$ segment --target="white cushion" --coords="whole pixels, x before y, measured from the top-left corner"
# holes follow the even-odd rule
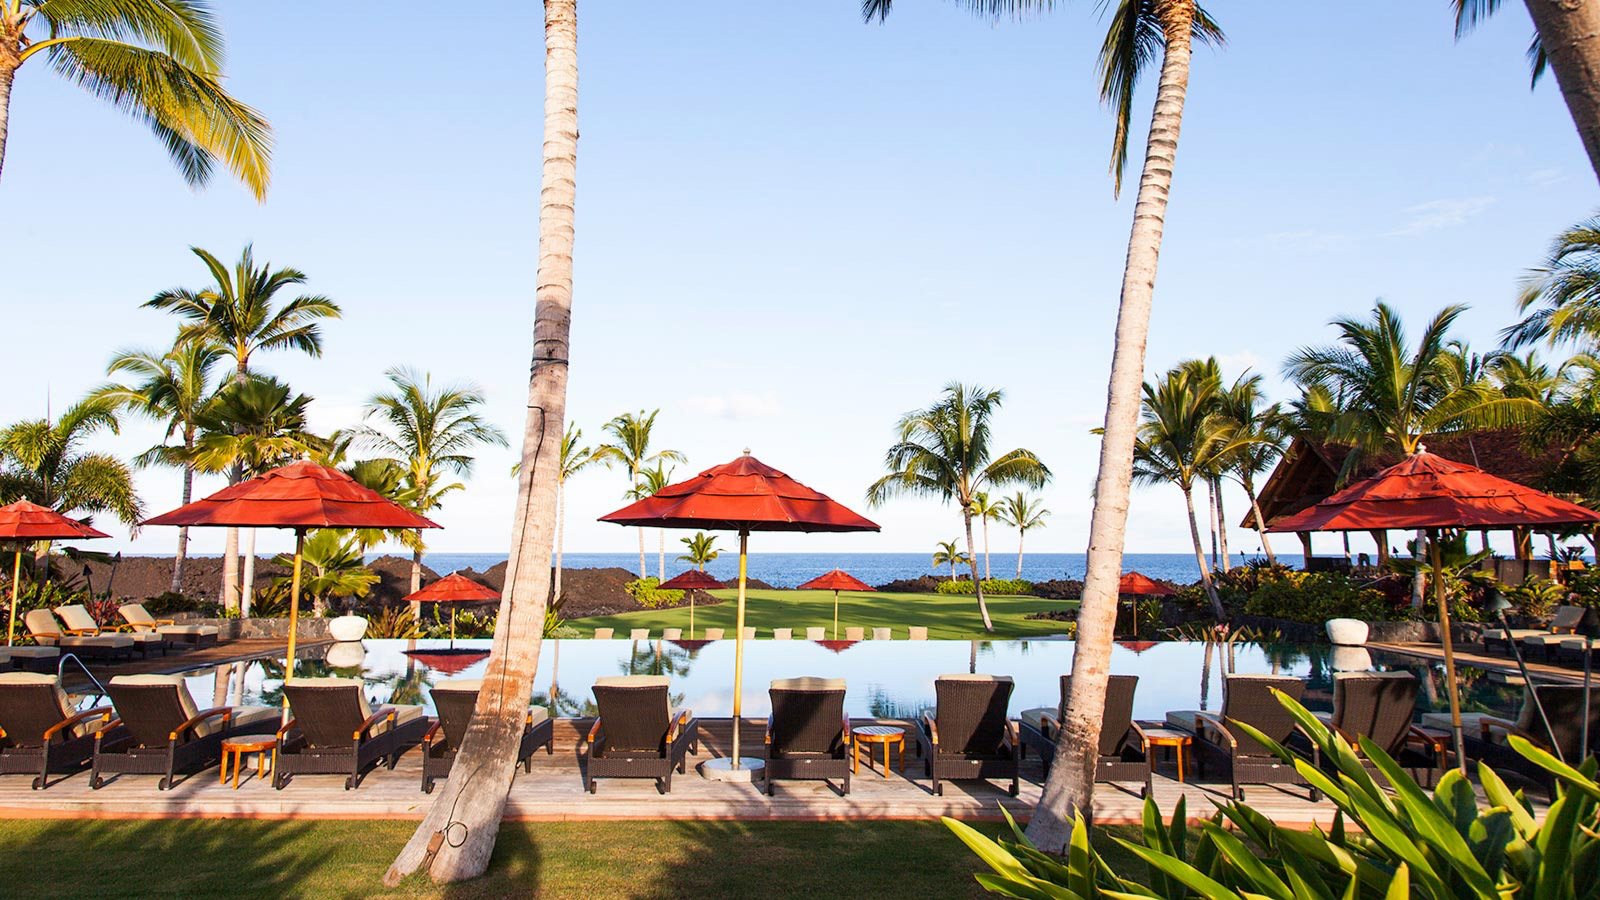
[[[908,629],[908,640],[928,640],[928,628],[925,626],[910,626]]]
[[[845,629],[846,635],[846,640],[855,641],[859,641],[864,640],[864,627],[848,627]]]
[[[773,628],[773,640],[792,640],[793,628]]]
[[[163,625],[156,627],[156,633],[163,635],[216,635],[220,632],[217,626],[207,625]]]
[[[627,687],[666,686],[670,685],[670,677],[662,675],[621,675],[619,676],[605,676],[597,678],[595,684],[599,686],[623,686]]]
[[[450,691],[465,691],[478,692],[482,687],[482,678],[472,679],[451,679],[441,681],[431,687],[433,691],[445,690]]]
[[[947,674],[938,676],[937,681],[995,682],[1012,683],[1014,679],[1010,676],[1001,675],[960,673],[961,674]]]
[[[93,636],[65,636],[58,639],[58,645],[62,647],[109,647],[115,649],[129,648],[135,645],[134,636],[121,634],[106,634]]]
[[[62,632],[61,625],[52,612],[46,609],[33,609],[24,614],[24,623],[31,635],[37,638],[41,636],[60,636]]]
[[[822,627],[806,627],[806,639],[812,641],[820,641],[826,639],[826,629]]]
[[[874,627],[872,633],[872,640],[892,640],[892,632],[890,628],[886,627]]]
[[[81,630],[98,631],[101,627],[88,612],[86,608],[79,604],[68,604],[56,608],[56,612],[69,630]]]
[[[615,630],[611,628],[596,628],[594,631],[594,640],[608,640],[612,639]]]
[[[45,646],[14,646],[6,648],[6,652],[14,659],[20,659],[24,658],[35,659],[55,658],[60,656],[60,648]]]
[[[637,641],[644,641],[649,640],[650,634],[650,629],[646,628],[636,628],[630,630],[630,640]]]
[[[725,630],[721,628],[705,628],[703,634],[704,639],[713,641],[718,640],[722,640],[724,636]]]
[[[770,688],[774,690],[805,691],[834,691],[846,689],[846,680],[837,678],[798,677],[794,678],[778,679],[770,682]]]
[[[680,640],[684,631],[680,628],[665,628],[662,633],[663,639],[670,641]]]

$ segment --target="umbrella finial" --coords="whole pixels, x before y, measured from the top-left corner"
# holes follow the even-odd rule
[[[1419,443],[1416,450],[1413,455],[1423,454],[1427,452],[1427,446],[1423,443]]]
[[[743,449],[742,454],[745,456],[751,456],[751,449],[747,446]]]

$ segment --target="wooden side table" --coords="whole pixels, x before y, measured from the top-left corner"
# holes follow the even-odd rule
[[[257,754],[256,774],[258,778],[265,778],[272,770],[275,761],[276,735],[242,735],[222,741],[222,750],[220,783],[227,783],[230,753],[233,759],[233,789],[237,789],[240,770],[243,765],[245,755],[252,753]]]
[[[884,761],[880,776],[887,778],[889,769],[890,749],[893,744],[898,750],[899,771],[903,774],[904,768],[904,746],[905,730],[899,727],[874,725],[857,727],[852,729],[854,747],[853,773],[859,773],[862,744],[867,744],[869,768],[871,767],[873,753],[870,744],[882,744],[884,748]]]
[[[1155,724],[1140,723],[1140,727],[1144,734],[1151,749],[1150,764],[1153,771],[1156,763],[1154,748],[1168,747],[1173,748],[1177,767],[1177,779],[1180,784],[1184,782],[1186,769],[1185,749],[1192,744],[1193,736],[1189,733]]]

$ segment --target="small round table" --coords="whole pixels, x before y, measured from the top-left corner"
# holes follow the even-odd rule
[[[1193,736],[1188,733],[1174,729],[1157,726],[1141,725],[1142,730],[1151,748],[1170,747],[1174,749],[1177,772],[1177,780],[1180,784],[1184,782],[1185,774],[1185,748],[1192,744]],[[1153,752],[1150,759],[1152,770],[1155,765],[1155,757]]]
[[[240,770],[243,766],[244,756],[251,753],[257,754],[256,776],[263,779],[272,769],[275,755],[276,741],[276,734],[257,735],[242,735],[227,739],[222,742],[222,752],[220,782],[225,784],[228,780],[229,758],[231,753],[233,760],[233,789],[237,789]]]
[[[905,732],[902,727],[873,725],[853,728],[852,735],[854,742],[854,756],[853,771],[858,774],[859,770],[862,745],[881,744],[884,748],[884,761],[880,776],[888,778],[890,750],[892,744],[898,751],[899,772],[904,772],[904,744]],[[868,746],[868,763],[871,768],[873,756],[872,748]]]

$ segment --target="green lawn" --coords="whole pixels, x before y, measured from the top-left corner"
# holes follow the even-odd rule
[[[1045,600],[1035,597],[985,597],[996,631],[985,635],[974,597],[934,594],[845,592],[840,594],[839,617],[840,638],[847,626],[874,627],[892,627],[896,639],[906,638],[908,625],[928,626],[930,639],[1019,638],[1062,633],[1064,624],[1056,621],[1024,619],[1026,614],[1075,607],[1078,601]],[[760,629],[760,637],[769,637],[773,627],[793,627],[796,638],[803,638],[807,626],[832,627],[833,591],[754,590],[747,593],[747,626]],[[569,620],[567,624],[589,637],[595,627],[613,627],[621,638],[632,628],[648,628],[657,635],[665,626],[687,628],[690,617],[687,607]],[[695,607],[696,632],[708,626],[724,628],[731,638],[736,606],[733,602]],[[734,590],[712,592],[717,596],[733,600]]]
[[[763,900],[904,897],[973,898],[985,896],[971,878],[983,864],[937,821],[817,822],[736,822],[508,823],[502,830],[488,876],[471,882],[438,888],[419,876],[392,890],[382,889],[381,876],[416,825],[402,821],[132,820],[61,819],[57,820],[0,820],[0,885],[12,886],[0,894],[33,898],[216,898],[271,897],[284,899],[394,897],[459,900],[508,897],[724,900],[759,897]],[[981,829],[997,835],[1005,826],[989,823]],[[1104,850],[1111,845],[1101,830],[1095,837]]]

